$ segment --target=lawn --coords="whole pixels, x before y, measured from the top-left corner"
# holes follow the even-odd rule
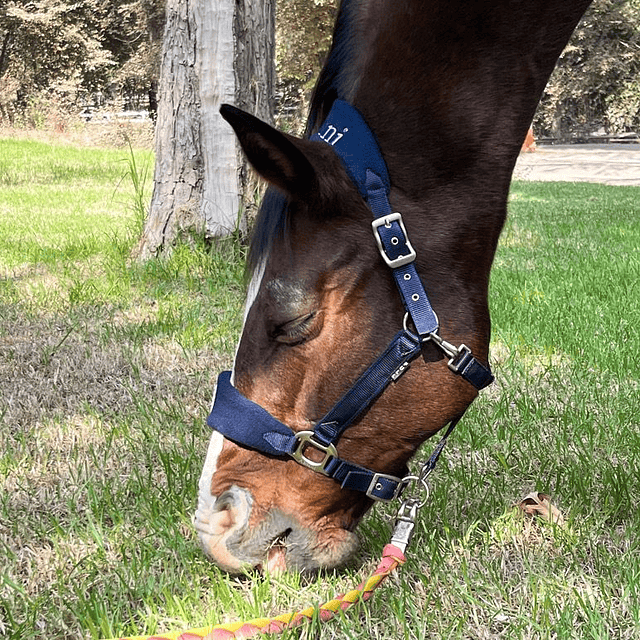
[[[241,324],[244,248],[233,238],[211,249],[201,245],[178,248],[169,259],[138,265],[129,258],[140,230],[139,201],[148,199],[152,155],[140,150],[91,149],[5,138],[0,141],[0,636],[13,640],[90,639],[161,632],[295,610],[351,589],[374,567],[387,538],[394,507],[376,508],[361,526],[362,546],[353,567],[308,578],[297,575],[229,577],[210,564],[199,550],[190,521],[209,435],[205,422],[217,373],[230,365]],[[640,634],[639,453],[640,449],[640,188],[558,183],[514,183],[510,198],[510,215],[498,250],[491,286],[493,328],[492,363],[498,380],[472,407],[452,437],[431,482],[431,499],[422,513],[406,566],[365,604],[321,628],[317,624],[286,634],[290,638],[418,639],[455,638],[637,638]],[[512,506],[533,490],[547,493],[564,518],[561,524],[526,518]],[[133,174],[145,183],[134,188]]]

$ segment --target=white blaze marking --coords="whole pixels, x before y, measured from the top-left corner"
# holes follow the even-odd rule
[[[224,439],[221,433],[214,430],[211,437],[201,476],[199,481],[198,504],[194,520],[195,523],[208,523],[211,514],[213,513],[216,497],[211,494],[211,486],[212,478],[217,469],[217,462],[223,446]],[[212,405],[215,401],[217,387],[214,392]]]
[[[263,257],[255,269],[248,287],[244,311],[243,324],[239,339],[236,348],[230,381],[232,385],[234,384],[235,370],[235,362],[240,344],[240,340],[244,331],[244,327],[250,310],[258,294],[265,271],[266,259]]]
[[[216,497],[211,495],[211,483],[213,475],[217,469],[217,462],[223,446],[224,439],[221,433],[214,430],[212,434],[202,473],[199,482],[199,492],[198,509],[196,513],[196,520],[207,519],[209,514],[215,503]],[[257,296],[265,269],[265,260],[262,260],[254,272],[253,276],[248,288],[244,314],[243,327],[251,307]],[[217,388],[213,393],[212,408],[215,401]],[[234,374],[232,369],[231,385],[234,381]],[[236,349],[236,356],[240,342],[239,340]]]
[[[224,441],[223,435],[214,430],[212,434],[203,468],[199,482],[198,504],[194,519],[194,524],[201,533],[208,531],[211,521],[211,517],[215,512],[216,496],[211,495],[211,488],[212,478],[217,469],[218,459],[223,447]],[[248,288],[244,314],[243,329],[250,309],[257,296],[265,270],[265,260],[263,259],[255,270]],[[217,387],[213,394],[212,407],[215,402]],[[234,381],[234,373],[232,369],[231,385]],[[236,356],[240,342],[236,348]]]
[[[199,482],[199,492],[200,496],[210,496],[212,475],[217,471],[217,461],[223,446],[223,435],[216,431],[213,431],[203,469]]]

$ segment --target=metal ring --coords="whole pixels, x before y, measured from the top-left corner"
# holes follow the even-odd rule
[[[409,312],[405,312],[403,319],[403,329],[419,342],[420,342],[420,336],[418,335],[413,331],[409,329],[408,324],[410,319],[410,315]]]
[[[426,477],[424,478],[414,475],[407,475],[402,480],[403,484],[407,484],[413,481],[417,481],[421,483],[425,494],[423,499],[413,498],[408,498],[403,501],[407,502],[412,499],[417,502],[419,500],[416,508],[420,509],[426,505],[429,500],[430,496],[430,488],[426,480]]]
[[[425,343],[432,339],[431,338],[432,334],[427,334],[426,337],[422,338],[415,332],[408,328],[408,323],[411,318],[409,312],[405,312],[403,319],[403,329],[408,333],[414,338],[419,341]],[[433,312],[438,328],[439,326],[439,319],[434,310]],[[436,334],[438,329],[436,327]]]

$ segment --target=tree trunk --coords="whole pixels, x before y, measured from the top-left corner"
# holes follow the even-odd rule
[[[168,0],[167,19],[163,45],[156,136],[156,161],[153,196],[137,255],[143,260],[169,251],[181,234],[194,232],[209,239],[224,236],[243,226],[246,207],[242,201],[252,202],[253,183],[241,155],[233,132],[217,111],[223,102],[233,103],[271,121],[273,112],[274,60],[274,0]]]
[[[274,98],[274,91],[276,84],[275,61],[275,0],[236,0],[236,11],[234,23],[235,45],[235,106],[252,113],[264,121],[273,124],[275,107]],[[238,148],[239,183],[242,196],[241,206],[246,217],[250,219],[257,212],[258,194],[260,187],[259,179]]]

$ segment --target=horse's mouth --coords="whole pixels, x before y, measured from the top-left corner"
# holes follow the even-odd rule
[[[320,569],[343,565],[354,552],[358,544],[356,534],[340,527],[324,527],[319,530],[302,524],[297,517],[276,508],[269,510],[261,521],[253,525],[249,524],[253,501],[248,491],[233,485],[229,490],[216,499],[200,499],[194,522],[204,552],[221,568],[232,573],[239,573],[249,570],[257,570],[269,572],[281,572],[287,570],[310,572]]]

